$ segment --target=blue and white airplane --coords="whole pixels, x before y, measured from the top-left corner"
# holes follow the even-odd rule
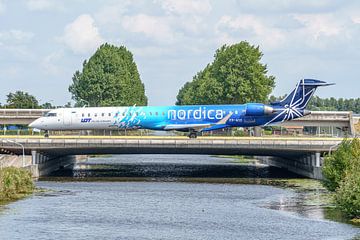
[[[45,136],[48,136],[48,130],[67,130],[124,129],[142,129],[161,130],[168,131],[173,130],[189,132],[189,138],[196,138],[198,133],[208,131],[231,127],[242,127],[265,126],[298,118],[310,114],[306,107],[317,87],[332,85],[325,82],[313,79],[303,79],[298,82],[296,87],[286,98],[281,101],[268,104],[256,103],[250,103],[239,105],[191,105],[155,107],[147,106],[119,107],[102,107],[62,108],[51,110],[44,116],[32,122],[29,126],[38,129],[45,130]]]

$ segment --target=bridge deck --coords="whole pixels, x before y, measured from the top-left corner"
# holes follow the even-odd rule
[[[184,137],[103,137],[94,137],[91,138],[77,137],[37,138],[33,137],[31,138],[6,138],[0,139],[0,149],[2,149],[20,154],[22,150],[20,144],[24,146],[26,154],[31,154],[32,149],[50,155],[73,155],[96,154],[216,154],[239,155],[253,155],[276,156],[287,157],[298,156],[316,152],[325,153],[342,141],[340,138],[240,138],[225,138],[203,137],[196,139],[188,139]]]

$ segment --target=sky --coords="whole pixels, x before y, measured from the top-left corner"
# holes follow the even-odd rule
[[[150,105],[171,105],[175,103],[177,93],[184,83],[191,80],[194,75],[212,61],[216,49],[225,44],[230,45],[244,40],[260,48],[263,53],[262,62],[268,66],[268,73],[276,77],[276,86],[272,94],[283,95],[290,92],[295,86],[297,81],[303,78],[313,78],[336,83],[336,86],[320,89],[316,94],[321,97],[359,98],[360,80],[360,2],[356,0],[270,0],[128,0],[119,1],[107,0],[16,0],[0,0],[0,103],[5,103],[7,93],[19,90],[25,91],[37,97],[41,103],[48,102],[57,105],[63,105],[72,99],[68,90],[74,71],[81,70],[83,61],[91,56],[101,44],[107,42],[118,46],[124,45],[132,52],[146,90]]]

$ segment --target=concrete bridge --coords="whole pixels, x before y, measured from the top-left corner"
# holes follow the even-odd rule
[[[288,127],[290,126],[313,127],[330,127],[332,132],[334,132],[334,128],[339,128],[343,130],[345,134],[350,136],[354,136],[356,132],[354,125],[357,121],[357,117],[353,115],[352,111],[312,111],[310,115],[305,116],[301,118],[295,119],[291,121],[286,121],[277,125]]]
[[[4,125],[5,123],[6,125],[11,124],[27,125],[29,124],[33,121],[41,117],[47,112],[50,110],[48,109],[0,109],[0,124]]]
[[[13,153],[19,155],[23,153],[32,156],[32,164],[37,170],[39,175],[47,174],[61,165],[69,163],[74,160],[68,156],[95,154],[199,154],[222,155],[245,155],[262,156],[261,159],[270,165],[286,168],[292,171],[302,175],[314,178],[321,178],[321,173],[320,168],[322,164],[322,156],[332,150],[340,143],[342,139],[330,138],[219,138],[201,137],[197,139],[189,139],[182,137],[158,137],[96,138],[97,137],[89,138],[70,137],[66,138],[27,138],[5,139],[0,139],[0,151]]]

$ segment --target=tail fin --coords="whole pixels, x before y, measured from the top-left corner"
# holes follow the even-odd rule
[[[304,110],[306,107],[312,96],[317,88],[316,87],[333,85],[334,84],[330,84],[323,81],[312,79],[303,79],[298,82],[298,83],[293,91],[284,99],[278,102],[274,102],[270,104],[287,108],[289,107],[294,108],[301,110]]]

